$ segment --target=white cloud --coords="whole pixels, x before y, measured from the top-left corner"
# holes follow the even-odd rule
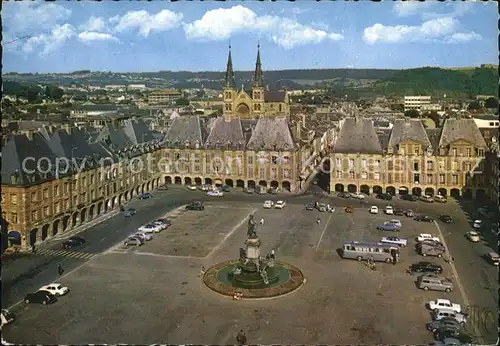
[[[418,26],[408,26],[404,25],[390,26],[385,26],[378,23],[370,27],[364,29],[363,39],[367,44],[384,43],[417,42],[424,42],[428,41],[432,42],[455,43],[481,39],[480,35],[473,32],[458,32],[459,28],[459,23],[456,19],[449,17],[445,17],[427,21]]]
[[[44,56],[55,51],[63,45],[64,43],[75,35],[75,31],[73,26],[67,23],[63,25],[55,25],[50,34],[43,34],[36,36],[32,36],[24,43],[23,48],[24,53],[31,53],[37,49],[42,48],[40,55]]]
[[[277,44],[287,49],[300,45],[312,43],[320,43],[326,39],[335,40],[339,40],[343,39],[343,35],[313,28],[311,26],[302,24],[292,19],[276,16],[259,16],[251,10],[241,5],[238,5],[228,9],[223,8],[207,11],[201,19],[188,24],[184,24],[184,31],[188,39],[207,40],[227,40],[233,34],[241,32],[251,32],[264,35]]]
[[[393,11],[397,16],[404,17],[420,14],[425,10],[435,6],[440,3],[433,1],[427,1],[423,2],[417,1],[399,1],[394,4]]]
[[[92,41],[118,41],[118,39],[110,34],[106,33],[95,32],[89,31],[83,31],[85,32],[81,32],[78,36],[79,40],[86,43]]]
[[[122,16],[115,16],[109,19],[109,23],[116,24],[115,29],[116,32],[120,32],[132,29],[137,29],[142,36],[148,37],[153,30],[158,32],[170,30],[181,25],[183,14],[174,12],[167,10],[163,10],[156,14],[151,14],[143,9],[139,11],[131,11]]]
[[[86,23],[81,25],[80,28],[81,30],[93,32],[97,32],[106,30],[106,24],[104,20],[102,18],[93,16],[91,17],[90,17]]]
[[[18,31],[34,28],[42,28],[51,27],[56,23],[68,19],[72,12],[71,10],[55,3],[39,3],[25,1],[27,2],[3,3],[4,10],[7,14],[11,12],[13,15],[5,15],[4,18],[9,24],[10,29]]]

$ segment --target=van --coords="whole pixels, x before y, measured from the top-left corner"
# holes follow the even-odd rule
[[[463,325],[466,323],[466,318],[464,314],[458,313],[450,309],[438,309],[437,311],[433,311],[432,314],[432,319],[435,320],[440,320],[444,318],[452,318],[456,320],[458,322]]]
[[[434,195],[434,201],[435,201],[439,203],[445,203],[447,202],[447,198],[444,196],[440,195],[436,195],[435,197]]]
[[[430,203],[434,202],[434,200],[432,196],[426,195],[422,195],[420,198],[420,200],[425,202]]]
[[[432,290],[450,292],[454,290],[453,284],[450,280],[440,276],[423,275],[418,277],[417,282],[417,287],[425,291]]]
[[[425,257],[426,256],[435,256],[439,258],[441,258],[446,251],[444,247],[441,243],[428,241],[424,241],[424,242],[419,243],[416,245],[416,249],[419,254]]]

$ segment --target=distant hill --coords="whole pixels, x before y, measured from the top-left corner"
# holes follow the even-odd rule
[[[429,67],[403,70],[375,69],[324,69],[264,71],[265,82],[272,89],[293,89],[326,88],[338,90],[355,91],[359,94],[372,93],[391,95],[419,94],[440,95],[445,93],[451,96],[470,96],[478,94],[497,94],[498,71],[496,65],[482,65],[481,67],[459,68],[448,69]],[[141,73],[119,73],[82,70],[66,74],[30,74],[8,73],[3,75],[5,81],[13,81],[24,84],[56,84],[67,85],[90,84],[95,85],[118,84],[145,84],[150,87],[198,88],[221,89],[223,84],[224,72],[209,72],[165,71]],[[235,71],[235,78],[238,89],[242,84],[245,88],[251,85],[253,71]]]

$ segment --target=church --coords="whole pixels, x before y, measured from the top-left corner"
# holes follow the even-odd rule
[[[257,55],[251,90],[244,90],[243,85],[240,90],[237,90],[235,83],[233,65],[231,53],[231,45],[229,49],[223,94],[224,103],[223,114],[225,119],[257,119],[261,117],[284,116],[288,118],[290,114],[289,99],[286,91],[271,91],[265,86],[260,54],[260,47],[258,44],[257,51]]]

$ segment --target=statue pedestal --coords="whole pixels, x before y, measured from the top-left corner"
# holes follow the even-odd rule
[[[253,260],[258,260],[260,257],[260,247],[261,243],[259,238],[256,238],[252,239],[248,239],[245,241],[246,247],[246,255],[248,259]]]

